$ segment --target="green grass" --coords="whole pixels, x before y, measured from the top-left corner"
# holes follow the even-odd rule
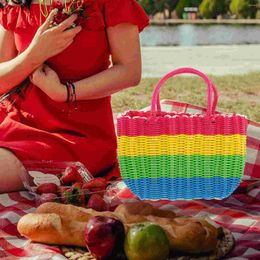
[[[239,75],[215,76],[209,76],[212,80],[217,88],[219,95],[218,111],[229,112],[233,112],[246,115],[249,119],[260,122],[260,73],[249,73],[251,74]],[[160,92],[161,99],[171,99],[190,103],[196,105],[205,106],[206,102],[206,88],[203,81],[196,77],[176,77],[176,78],[168,80]],[[123,112],[127,110],[139,109],[150,105],[152,93],[155,86],[159,79],[157,78],[144,78],[139,85],[139,86],[127,89],[113,95],[112,102],[114,113]]]

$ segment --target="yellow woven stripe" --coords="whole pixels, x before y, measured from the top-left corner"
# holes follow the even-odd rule
[[[215,135],[213,136],[196,134],[198,135],[176,135],[146,136],[122,136],[118,137],[118,156],[143,156],[170,155],[241,155],[245,155],[246,151],[246,136],[237,134],[233,135],[226,136],[222,135]]]

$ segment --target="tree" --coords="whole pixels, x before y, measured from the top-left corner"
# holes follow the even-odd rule
[[[172,13],[175,9],[179,1],[180,0],[166,0],[165,2],[165,6],[168,11],[169,15],[169,17],[167,18],[171,19],[172,17]]]
[[[185,7],[198,7],[202,1],[203,0],[179,0],[177,5],[176,8],[176,13],[179,18],[183,18],[182,17],[184,10]]]
[[[179,0],[140,0],[138,1],[144,9],[148,15],[153,15],[159,12],[163,12],[166,10],[168,10],[169,16],[166,18],[171,18],[172,11],[175,10],[177,4]]]
[[[156,11],[155,8],[155,4],[154,0],[140,0],[137,2],[139,2],[142,7],[143,7],[145,11],[149,16],[154,15]]]
[[[199,11],[202,17],[208,19],[213,19],[217,17],[218,15],[223,14],[226,12],[226,0],[203,0],[200,6],[199,7]]]
[[[251,18],[256,18],[257,8],[258,1],[256,0],[232,0],[230,6],[230,10],[232,14],[236,15],[237,18],[246,18],[250,17]]]
[[[154,2],[155,12],[153,13],[161,12],[165,13],[164,12],[166,8],[165,6],[167,1],[167,0],[154,0]]]

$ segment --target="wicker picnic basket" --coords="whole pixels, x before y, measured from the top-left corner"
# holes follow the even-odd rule
[[[153,93],[150,111],[128,111],[117,118],[118,148],[118,157],[121,174],[124,181],[131,191],[141,199],[157,200],[164,199],[174,200],[179,199],[221,199],[230,195],[239,184],[244,170],[246,151],[246,132],[248,121],[244,116],[236,114],[219,113],[215,112],[218,100],[217,90],[214,85],[204,73],[191,68],[180,68],[165,75],[158,83]],[[167,79],[182,73],[191,73],[199,76],[207,83],[208,95],[207,112],[203,114],[196,114],[168,112],[161,111],[159,95],[160,89]]]

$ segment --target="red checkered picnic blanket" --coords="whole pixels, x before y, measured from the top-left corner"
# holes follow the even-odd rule
[[[231,230],[236,240],[236,246],[226,259],[237,259],[241,260],[245,259],[256,260],[260,259],[260,182],[260,125],[252,122],[251,121],[248,130],[248,141],[247,145],[248,151],[247,161],[245,171],[245,178],[237,190],[229,197],[223,200],[203,200],[181,201],[161,201],[153,202],[156,206],[174,210],[178,215],[202,217],[207,216],[223,226]],[[26,192],[7,193],[0,195],[0,259],[24,259],[28,260],[33,259],[66,259],[61,253],[58,247],[44,245],[37,243],[33,243],[20,236],[16,228],[16,225],[20,217],[35,210],[35,203],[30,195]],[[167,111],[182,111],[193,112],[203,111],[203,108],[201,108],[182,103],[169,101],[162,101],[162,108]],[[122,201],[128,200],[131,198],[122,198]]]
[[[218,223],[231,230],[236,240],[236,246],[227,259],[246,259],[255,260],[260,259],[260,218],[259,214],[260,210],[260,188],[250,186],[247,192],[245,187],[241,189],[241,193],[237,192],[228,198],[220,201],[214,200],[207,201],[203,200],[168,202],[170,201],[160,201],[153,204],[161,208],[166,208],[174,210],[178,215],[207,216],[214,220]],[[0,259],[65,259],[61,254],[59,248],[30,242],[19,235],[16,228],[16,224],[21,216],[27,213],[35,211],[34,203],[26,191],[0,195]]]

